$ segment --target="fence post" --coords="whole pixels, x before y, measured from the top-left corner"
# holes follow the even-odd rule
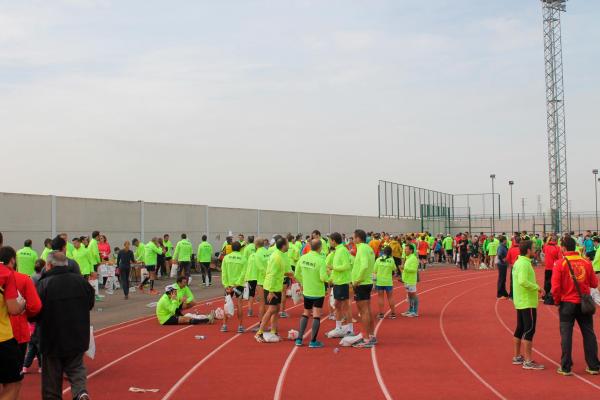
[[[140,210],[140,239],[142,243],[145,243],[145,221],[144,223],[145,217],[144,202],[143,200],[139,200]]]
[[[300,230],[300,213],[297,213],[297,230],[298,234],[301,233]]]
[[[517,213],[517,231],[520,232],[521,232],[520,225],[520,213]]]
[[[51,237],[53,238],[57,236],[56,211],[56,206],[57,204],[55,195],[51,195]]]
[[[261,231],[260,224],[260,209],[257,209],[257,235],[260,235]]]
[[[329,218],[329,234],[333,233],[332,232],[332,217],[330,213]]]

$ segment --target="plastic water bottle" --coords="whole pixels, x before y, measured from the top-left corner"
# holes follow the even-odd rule
[[[205,336],[203,335],[197,335],[196,334],[195,339],[200,340],[204,340],[205,338]]]
[[[101,308],[97,308],[97,312],[101,312],[104,310]]]
[[[337,346],[336,348],[334,348],[333,352],[335,353],[333,354],[338,354],[340,350]]]

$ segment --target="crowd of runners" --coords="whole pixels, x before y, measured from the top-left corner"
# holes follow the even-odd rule
[[[321,318],[335,320],[335,327],[323,336],[356,348],[370,348],[377,345],[374,327],[376,319],[397,318],[393,293],[394,282],[403,286],[407,297],[407,309],[398,315],[408,318],[419,318],[418,282],[426,269],[436,263],[456,265],[459,271],[497,269],[498,279],[496,297],[513,301],[517,316],[512,363],[530,370],[544,369],[531,356],[539,298],[545,305],[558,305],[562,343],[561,375],[571,375],[571,354],[573,326],[576,320],[583,335],[587,372],[594,375],[600,372],[597,343],[593,327],[593,314],[600,298],[597,288],[600,271],[600,237],[594,232],[543,235],[518,232],[508,235],[459,233],[455,235],[422,233],[398,234],[366,232],[359,229],[348,235],[335,232],[325,236],[316,230],[309,235],[275,235],[270,238],[241,235],[227,237],[221,247],[215,250],[204,235],[196,249],[184,233],[174,246],[168,233],[144,243],[136,239],[124,242],[121,248],[111,248],[106,236],[95,230],[90,237],[76,237],[69,241],[66,233],[46,240],[39,256],[29,238],[18,251],[0,244],[0,399],[17,399],[22,376],[30,372],[35,357],[42,374],[43,399],[61,398],[62,375],[67,374],[76,399],[88,399],[83,356],[89,345],[90,310],[96,301],[102,301],[99,289],[107,282],[98,273],[103,264],[115,268],[125,301],[129,298],[130,284],[135,279],[137,289],[148,296],[160,295],[156,307],[156,318],[161,325],[220,323],[220,332],[227,333],[233,323],[236,334],[246,332],[245,318],[257,316],[259,321],[252,330],[257,343],[280,342],[279,318],[289,318],[286,311],[288,302],[303,303],[304,310],[298,322],[298,329],[287,333],[297,346],[303,346],[308,335],[308,348],[324,347],[319,335]],[[202,287],[212,286],[212,271],[219,271],[225,297],[225,306],[201,315],[193,312],[197,302],[189,285],[193,268],[198,268],[202,277]],[[544,266],[544,284],[537,284],[534,265]],[[160,292],[154,286],[157,279],[173,281]],[[372,294],[377,294],[377,305],[371,305]]]

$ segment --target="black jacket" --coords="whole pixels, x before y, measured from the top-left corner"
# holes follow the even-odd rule
[[[42,304],[42,310],[37,318],[40,334],[40,352],[44,355],[59,357],[73,356],[84,352],[89,348],[90,311],[94,306],[95,295],[94,290],[91,286],[81,275],[71,272],[71,268],[64,266],[58,266],[53,268],[40,278],[37,288]]]

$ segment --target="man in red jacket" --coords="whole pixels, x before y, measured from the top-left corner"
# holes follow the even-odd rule
[[[544,287],[545,294],[544,297],[544,304],[550,305],[554,304],[551,291],[553,269],[556,262],[561,256],[561,252],[560,248],[557,244],[557,238],[556,234],[552,234],[549,241],[543,246],[543,250],[545,258],[545,264]]]
[[[2,247],[0,250],[0,261],[8,268],[13,271],[18,292],[25,299],[25,312],[18,315],[11,315],[10,319],[14,337],[18,343],[22,354],[22,360],[24,360],[27,346],[31,336],[28,322],[28,318],[34,317],[40,312],[42,305],[36,289],[30,276],[16,271],[16,255],[14,251],[11,247]]]
[[[592,375],[600,375],[600,362],[598,358],[598,346],[593,324],[593,315],[581,313],[581,298],[573,280],[576,279],[582,294],[590,294],[590,288],[598,287],[598,279],[593,270],[591,263],[576,252],[576,241],[569,235],[562,240],[563,257],[556,262],[553,269],[551,291],[555,304],[559,306],[561,345],[562,350],[561,365],[557,372],[562,375],[567,376],[572,375],[571,368],[573,364],[572,359],[572,339],[574,322],[577,321],[583,337],[585,358],[588,366],[586,372]],[[569,268],[569,264],[573,271]]]
[[[507,272],[510,277],[510,281],[509,298],[512,299],[513,297],[513,279],[512,268],[520,254],[519,246],[521,239],[519,235],[514,238],[514,243],[507,253],[505,260],[507,267],[511,269]]]

